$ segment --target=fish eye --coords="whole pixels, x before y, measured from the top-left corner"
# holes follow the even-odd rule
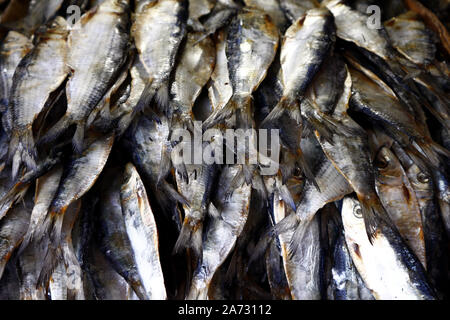
[[[419,182],[423,183],[427,183],[429,182],[429,178],[428,175],[422,172],[421,172],[417,174],[417,178]]]
[[[375,162],[376,167],[380,168],[381,169],[386,169],[384,168],[388,167],[389,161],[386,157],[378,157],[376,161]]]
[[[362,210],[360,206],[358,205],[359,206],[355,206],[353,210],[353,213],[356,218],[361,219],[362,217]]]

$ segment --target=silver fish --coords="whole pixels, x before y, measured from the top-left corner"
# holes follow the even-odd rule
[[[185,46],[181,50],[177,66],[174,73],[174,80],[172,83],[170,91],[173,98],[172,98],[170,111],[174,113],[179,113],[180,118],[192,128],[192,122],[194,118],[192,111],[194,104],[206,82],[210,79],[213,69],[215,61],[215,50],[213,41],[208,37],[198,42],[201,33],[188,33]]]
[[[397,228],[400,234],[411,249],[421,262],[425,270],[427,267],[423,224],[418,202],[414,191],[405,172],[402,167],[398,159],[392,151],[386,147],[382,147],[379,151],[374,164],[377,170],[376,181],[377,192],[384,207]]]
[[[100,249],[104,254],[115,270],[126,280],[136,293],[141,300],[149,298],[143,284],[136,263],[132,247],[128,237],[122,210],[122,206],[120,196],[120,190],[123,178],[121,174],[117,175],[115,170],[112,170],[105,173],[105,178],[103,184],[102,192],[100,197],[99,208],[100,213],[99,222],[100,231],[98,236]]]
[[[32,129],[33,122],[43,109],[51,93],[59,87],[66,77],[69,71],[67,64],[67,43],[68,29],[66,21],[62,17],[57,17],[49,28],[41,37],[41,39],[32,51],[22,59],[15,71],[10,96],[10,102],[13,119],[12,135],[10,144],[9,153],[13,164],[12,171],[13,179],[17,176],[20,166],[24,163],[28,169],[35,169],[37,156]]]
[[[251,96],[265,77],[268,69],[274,58],[278,45],[278,32],[270,17],[259,11],[243,11],[236,16],[229,27],[227,35],[226,55],[228,62],[228,69],[231,86],[233,90],[233,95],[225,106],[220,109],[216,109],[204,123],[203,128],[207,129],[229,118],[236,113],[240,119],[237,119],[238,126],[244,129],[250,128],[252,124],[251,115]]]
[[[246,184],[242,179],[240,172],[240,166],[226,166],[221,174],[220,178],[222,186],[214,197],[219,200],[218,208],[213,207],[209,210],[217,210],[217,212],[211,215],[213,217],[208,228],[202,245],[203,255],[203,259],[201,265],[196,269],[187,298],[191,300],[204,300],[208,298],[208,292],[211,287],[212,279],[235,245],[237,238],[242,232],[249,213],[251,190],[251,186]],[[229,197],[225,197],[230,186],[237,182],[233,181],[241,176],[240,183],[237,183],[238,187],[234,189]]]
[[[24,35],[14,31],[10,31],[2,43],[0,51],[0,70],[2,71],[0,74],[0,109],[3,114],[2,121],[3,129],[9,137],[12,126],[12,114],[9,106],[10,94],[10,90],[14,73],[19,63],[22,59],[33,47],[32,41]]]
[[[436,51],[436,46],[433,39],[433,34],[426,27],[424,23],[419,20],[417,14],[411,11],[386,21],[384,24],[390,40],[393,46],[408,59],[414,63],[419,65],[426,66],[430,64],[434,59]]]
[[[188,15],[188,0],[158,0],[156,1],[141,1],[135,14],[135,19],[131,30],[139,56],[147,72],[146,87],[138,103],[137,109],[141,110],[147,107],[155,94],[160,108],[164,111],[167,106],[169,99],[169,78],[175,63],[175,59],[180,45],[186,33],[186,23]]]
[[[25,202],[19,203],[13,207],[5,218],[0,221],[0,277],[2,276],[6,265],[15,249],[19,246],[25,234],[29,222],[31,211],[30,203],[31,198],[29,195],[25,197]]]
[[[81,206],[81,201],[77,200],[69,206],[64,217],[62,228],[62,250],[64,258],[64,262],[60,261],[56,267],[50,279],[49,286],[50,295],[52,300],[84,300],[84,292],[83,288],[81,268],[75,254],[72,242],[72,237],[71,235],[74,224],[78,216]]]
[[[365,283],[372,292],[376,299],[382,299],[394,300],[399,299],[416,300],[421,300],[434,299],[434,294],[425,277],[423,268],[420,263],[406,246],[396,231],[384,224],[379,230],[370,242],[366,232],[361,207],[358,200],[347,196],[344,200],[342,210],[342,217],[345,233],[346,243],[352,257],[352,259]]]
[[[59,184],[58,189],[53,199],[45,219],[40,229],[35,234],[35,238],[44,241],[48,239],[49,243],[45,257],[45,262],[39,278],[40,284],[47,284],[50,276],[53,270],[61,259],[63,262],[65,258],[62,251],[62,227],[65,213],[70,204],[82,197],[93,185],[104,167],[111,151],[112,145],[114,141],[114,134],[109,134],[100,137],[95,136],[97,139],[92,142],[82,155],[72,160],[65,169],[64,177]]]
[[[150,206],[144,186],[134,166],[129,162],[125,169],[124,178],[120,193],[123,214],[126,228],[134,254],[136,261],[136,265],[140,273],[143,285],[146,289],[149,299],[154,299],[161,300],[167,297],[159,255],[158,233],[152,210]]]
[[[335,40],[335,28],[333,22],[333,17],[329,11],[321,8],[309,10],[306,16],[302,17],[292,24],[286,32],[282,46],[280,59],[281,65],[281,77],[283,88],[283,95],[277,105],[266,118],[261,125],[263,127],[280,127],[282,123],[289,123],[289,126],[298,127],[301,122],[300,110],[298,102],[302,100],[305,91],[315,75],[319,70],[324,59],[329,53]],[[292,151],[297,152],[299,145],[299,140],[298,135],[288,131],[286,134],[281,134],[281,139],[284,145]]]
[[[41,143],[49,142],[55,139],[65,131],[72,124],[76,124],[77,128],[72,141],[76,151],[80,153],[83,149],[83,143],[85,131],[85,123],[90,113],[100,101],[115,78],[126,57],[129,36],[127,26],[129,22],[129,0],[108,0],[84,14],[71,31],[69,37],[69,51],[68,64],[72,70],[72,74],[66,86],[67,101],[68,101],[66,113],[41,139]],[[92,45],[86,46],[86,41]]]

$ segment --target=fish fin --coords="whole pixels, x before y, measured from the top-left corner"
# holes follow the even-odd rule
[[[376,195],[372,197],[365,197],[357,195],[359,201],[361,205],[362,213],[365,225],[367,235],[370,242],[372,244],[376,233],[379,228],[379,222],[381,218],[390,225],[394,225],[390,221],[381,203]]]
[[[131,118],[132,117],[133,119],[135,115],[139,112],[148,109],[148,107],[155,94],[155,90],[152,86],[152,82],[150,82],[146,84],[146,85],[136,105],[133,110]]]
[[[298,148],[297,153],[297,162],[306,178],[313,184],[318,191],[321,192],[320,188],[315,178],[315,176],[312,170],[308,164],[301,149],[302,148]]]
[[[76,154],[81,154],[84,148],[84,143],[85,127],[85,123],[86,122],[82,121],[77,123],[76,130],[72,139],[72,145],[74,150]]]
[[[295,230],[289,243],[288,251],[288,255],[289,259],[292,259],[296,254],[302,242],[305,235],[305,233],[312,220],[313,219],[309,220],[304,220],[299,222]]]
[[[47,244],[46,253],[44,258],[44,262],[40,273],[38,279],[38,285],[45,287],[47,287],[49,283],[52,274],[59,263],[61,262],[65,263],[64,257],[61,246],[61,238],[62,226],[64,215],[65,208],[62,211],[58,212],[51,211],[49,215],[48,215],[44,224],[49,232],[43,234],[43,238],[40,240],[43,241],[48,240]]]
[[[245,272],[248,272],[252,264],[265,254],[269,246],[273,240],[272,234],[269,230],[263,233],[256,245],[253,249],[246,267],[245,268]]]
[[[211,201],[208,206],[208,211],[209,216],[217,220],[221,220],[222,218],[220,213],[213,203]]]
[[[296,214],[292,213],[285,217],[274,226],[273,225],[272,232],[273,236],[278,236],[297,227],[300,221],[300,220]]]
[[[161,183],[159,182],[165,179],[170,170],[172,166],[171,159],[171,148],[168,143],[167,145],[163,145],[163,149],[161,153],[161,161],[159,167],[159,172],[157,180],[157,184]]]
[[[262,129],[280,129],[280,138],[282,145],[292,152],[296,152],[296,151],[300,144],[302,130],[301,129],[302,123],[303,123],[299,105],[297,101],[282,98],[275,108],[271,112],[263,121],[260,126]]]
[[[34,141],[33,134],[31,129],[28,129],[19,135],[15,130],[12,134],[9,150],[10,161],[12,161],[12,178],[14,181],[17,177],[20,168],[24,163],[29,171],[35,170],[37,166],[36,164],[37,152]]]
[[[281,187],[277,188],[280,195],[283,201],[290,206],[295,213],[296,210],[296,206],[291,194],[288,188],[284,183]]]
[[[39,145],[49,143],[57,139],[61,134],[67,130],[67,129],[73,122],[69,115],[67,113],[56,123],[39,139],[38,144]]]
[[[206,130],[212,127],[217,124],[222,122],[229,118],[234,114],[236,109],[238,105],[233,96],[223,108],[214,110],[212,114],[203,122],[203,127],[202,125],[203,130]]]
[[[182,228],[174,247],[173,252],[175,255],[180,253],[184,250],[182,249],[191,248],[196,258],[201,260],[202,254],[202,235],[203,221],[200,219],[191,219],[187,215],[184,220]]]
[[[178,202],[183,205],[189,206],[190,205],[188,200],[182,195],[175,190],[167,181],[163,180],[162,179],[158,185],[158,187],[160,187],[162,192],[170,199],[174,201]]]
[[[159,110],[163,111],[167,116],[169,112],[169,91],[168,85],[167,83],[163,83],[156,93],[156,99]]]
[[[29,184],[26,184],[18,183],[15,185],[1,198],[0,203],[0,220],[4,217],[12,206],[16,202],[24,197],[28,189]]]

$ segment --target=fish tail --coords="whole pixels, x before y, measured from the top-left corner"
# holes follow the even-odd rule
[[[288,251],[288,255],[289,259],[292,259],[296,254],[302,242],[308,228],[308,227],[312,220],[312,218],[310,219],[304,220],[299,222],[297,226],[289,243]]]
[[[164,114],[168,115],[169,111],[169,92],[168,83],[164,82],[157,91],[156,94],[156,100],[159,110],[160,110],[165,113]]]
[[[146,85],[136,105],[133,110],[131,118],[132,117],[133,119],[135,115],[139,112],[148,109],[147,107],[148,107],[155,94],[155,90],[152,85],[152,81],[146,84]]]
[[[181,253],[183,249],[191,248],[193,252],[195,257],[201,259],[202,253],[202,233],[203,223],[202,219],[186,216],[180,233],[174,247],[173,252],[177,254]]]
[[[419,141],[415,140],[412,144],[413,148],[418,151],[418,153],[422,156],[423,160],[434,168],[439,170],[441,162],[439,155],[440,154],[450,159],[450,151],[447,150],[431,140],[432,139],[427,139],[427,141]]]
[[[183,205],[189,206],[189,201],[182,195],[175,190],[167,181],[163,180],[162,179],[158,185],[161,189],[162,192],[170,199],[174,201],[178,202]]]
[[[291,193],[288,188],[284,183],[283,185],[277,188],[276,188],[280,196],[284,202],[285,203],[295,212],[296,211],[296,207],[295,202],[292,197]]]
[[[10,189],[0,200],[0,220],[6,215],[8,211],[12,206],[16,202],[24,197],[28,189],[29,184],[23,184],[19,182]]]
[[[36,163],[37,153],[34,141],[33,134],[31,128],[21,133],[17,132],[13,132],[11,139],[9,152],[10,160],[12,163],[12,177],[14,181],[16,179],[19,169],[24,163],[28,170],[36,170]]]
[[[361,205],[362,214],[364,221],[367,235],[371,244],[379,227],[379,222],[382,220],[389,224],[390,226],[394,226],[393,225],[387,215],[385,210],[380,201],[376,195],[366,196],[361,195],[357,195],[359,201]]]
[[[73,148],[76,154],[80,154],[83,151],[84,147],[84,143],[85,125],[85,121],[81,121],[77,123],[76,130],[74,135],[72,141]]]
[[[316,180],[312,170],[306,161],[303,152],[300,147],[297,150],[297,162],[299,165],[303,173],[306,177],[315,187],[319,192],[321,192],[320,188]]]
[[[286,128],[286,130],[281,130],[280,135],[281,143],[290,150],[295,152],[299,146],[298,127],[302,124],[302,119],[298,102],[295,100],[283,97],[269,114],[263,121],[260,126],[262,129],[275,129]]]
[[[212,114],[204,121],[203,126],[202,125],[203,130],[206,130],[216,125],[217,124],[222,122],[229,118],[234,114],[236,109],[238,105],[234,98],[232,97],[229,101],[223,108],[214,110]]]
[[[43,287],[47,287],[49,283],[51,276],[60,262],[65,263],[65,258],[61,246],[61,238],[62,226],[64,215],[65,208],[61,211],[57,212],[51,211],[49,215],[48,215],[44,224],[49,227],[45,230],[49,230],[49,233],[43,234],[44,238],[41,240],[48,240],[48,244],[45,255],[44,260],[43,266],[38,278],[38,285]]]
[[[282,97],[275,107],[263,121],[261,124],[261,128],[280,128],[282,125],[281,121],[283,120],[283,116],[287,116],[291,119],[296,120],[294,121],[300,122],[301,118],[300,110],[297,101],[284,97]]]
[[[67,113],[55,124],[42,136],[38,142],[39,145],[49,143],[55,140],[63,133],[67,130],[67,129],[72,123],[73,122],[70,116]]]

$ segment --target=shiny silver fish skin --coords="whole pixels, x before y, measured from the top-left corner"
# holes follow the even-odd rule
[[[130,130],[126,133],[125,142],[126,148],[130,151],[133,163],[137,167],[144,182],[149,188],[154,195],[159,205],[168,219],[173,221],[179,231],[181,228],[181,221],[176,205],[176,201],[187,204],[187,201],[177,193],[173,186],[168,183],[166,179],[169,173],[170,150],[169,146],[170,142],[170,134],[169,121],[165,116],[161,116],[160,122],[150,120],[147,116],[142,115],[130,126]]]
[[[376,73],[380,75],[385,82],[391,86],[395,93],[401,101],[405,108],[411,109],[414,116],[420,121],[425,122],[425,116],[422,108],[423,100],[417,94],[416,90],[412,81],[407,79],[407,74],[398,59],[399,55],[392,46],[390,42],[386,31],[383,27],[379,28],[371,28],[367,22],[368,16],[352,9],[341,0],[330,0],[321,4],[326,7],[332,12],[335,17],[337,32],[337,36],[346,41],[356,45],[356,51],[370,61],[376,69]]]
[[[361,207],[358,200],[348,196],[344,201],[341,214],[344,226],[346,240],[352,259],[356,266],[367,287],[372,291],[375,298],[379,300],[388,299],[428,300],[435,298],[433,291],[428,284],[421,264],[404,243],[396,231],[383,223],[380,224],[380,229],[370,243],[366,233],[364,223],[361,212]],[[391,268],[395,264],[398,268]]]
[[[236,165],[225,167],[220,176],[222,183],[214,198],[218,200],[217,206],[217,216],[212,217],[203,241],[202,248],[203,257],[201,265],[196,270],[188,293],[186,299],[193,300],[206,300],[208,297],[208,292],[211,287],[211,282],[214,276],[235,245],[236,240],[243,230],[249,213],[251,190],[251,186],[247,184],[241,179],[229,197],[225,197],[230,186],[236,183],[233,181],[240,176],[240,167]]]
[[[181,231],[174,248],[174,252],[179,253],[185,248],[191,248],[196,260],[197,258],[200,263],[202,259],[202,234],[207,210],[207,206],[209,202],[213,184],[217,169],[215,164],[203,164],[199,165],[193,164],[186,164],[186,169],[187,179],[185,179],[179,171],[175,173],[176,180],[179,193],[187,199],[189,199],[189,206],[184,204],[183,208],[185,213]]]
[[[343,231],[341,231],[338,236],[334,244],[333,253],[333,263],[331,271],[332,272],[331,281],[327,289],[328,293],[328,299],[333,300],[358,300],[373,299],[369,291],[361,281],[359,274],[354,265],[345,241],[345,236]],[[370,295],[367,297],[368,292]]]
[[[301,243],[303,235],[309,224],[313,220],[316,213],[328,203],[342,199],[346,195],[352,192],[353,189],[346,179],[336,168],[332,162],[328,159],[320,148],[315,152],[309,152],[305,153],[306,159],[312,168],[315,180],[315,184],[307,178],[302,191],[302,197],[296,205],[296,215],[290,215],[282,222],[275,226],[276,233],[282,233],[286,230],[295,229],[295,231],[290,238],[289,246],[287,249],[289,254],[296,254],[297,249]],[[308,139],[316,139],[312,136],[302,140],[302,148],[309,151],[307,145]],[[315,145],[317,141],[311,142]],[[298,221],[302,221],[301,225]]]
[[[412,160],[404,150],[399,146],[394,144],[393,148],[394,152],[399,159],[415,192],[419,206],[423,223],[426,259],[427,263],[427,272],[431,283],[435,288],[440,299],[445,298],[445,294],[447,286],[445,280],[447,276],[448,256],[446,252],[446,246],[445,227],[440,212],[439,204],[436,198],[432,175],[429,170],[422,169],[416,164]]]
[[[352,78],[352,85],[353,93],[350,103],[350,109],[363,113],[368,117],[381,124],[388,134],[404,147],[413,148],[424,155],[417,155],[433,166],[439,167],[440,160],[438,154],[448,155],[447,152],[430,138],[426,125],[415,119],[413,114],[403,106],[389,87],[388,87],[380,80],[376,82],[366,74],[353,68],[349,68]]]
[[[12,114],[9,106],[10,94],[10,90],[12,83],[13,76],[17,66],[22,59],[33,47],[31,39],[15,31],[10,31],[2,43],[0,51],[0,71],[1,69],[0,78],[0,110],[3,114],[2,119],[3,129],[8,136],[10,136],[12,125]]]
[[[23,241],[19,250],[19,252],[23,251],[33,240],[36,233],[41,227],[47,215],[49,208],[58,188],[62,176],[63,170],[62,166],[58,165],[40,178],[36,179],[34,202],[30,219],[30,223]],[[33,243],[33,247],[40,247],[42,244]]]
[[[136,260],[136,264],[141,276],[143,286],[146,288],[147,294],[150,300],[163,300],[167,298],[163,274],[162,272],[159,253],[158,231],[152,210],[149,203],[143,182],[140,178],[136,169],[131,163],[128,163],[125,168],[123,181],[120,192],[120,196],[123,214],[126,228],[134,254]]]
[[[69,47],[68,64],[72,70],[72,75],[66,85],[67,109],[65,115],[41,138],[41,143],[47,143],[54,140],[66,130],[72,124],[76,124],[77,128],[72,141],[75,149],[79,154],[83,149],[83,143],[85,131],[85,123],[89,115],[99,102],[117,75],[118,71],[125,60],[129,41],[129,32],[127,27],[129,23],[129,0],[108,0],[84,14],[71,31],[68,39]],[[86,42],[92,45],[86,46]]]
[[[319,7],[320,3],[315,0],[304,0],[300,1],[296,0],[280,0],[280,5],[286,16],[292,24],[296,21],[301,17],[305,15],[308,10]]]
[[[221,30],[217,33],[216,46],[216,57],[215,66],[213,71],[211,75],[211,79],[208,88],[208,96],[213,110],[223,108],[227,103],[233,94],[233,90],[230,82],[226,52],[226,40],[227,34],[225,30]]]
[[[21,60],[14,73],[10,96],[10,106],[13,118],[10,147],[9,148],[9,154],[12,161],[12,173],[13,179],[17,176],[19,168],[24,164],[28,170],[35,168],[37,155],[32,129],[33,122],[43,109],[51,93],[57,89],[62,83],[66,77],[69,71],[67,64],[67,38],[69,30],[66,21],[61,17],[57,17],[41,37],[39,41],[31,52]]]
[[[53,199],[44,222],[39,230],[35,235],[36,239],[42,239],[44,242],[47,238],[49,243],[45,257],[45,262],[39,277],[40,284],[47,284],[52,271],[60,260],[64,261],[65,257],[62,254],[61,239],[62,226],[65,213],[70,204],[79,199],[92,187],[105,165],[111,151],[114,140],[114,134],[109,134],[100,137],[96,136],[97,139],[92,142],[82,155],[72,160],[65,169],[64,177],[59,184],[58,189]]]
[[[98,224],[100,231],[98,236],[99,242],[99,247],[118,274],[119,274],[126,280],[136,293],[139,298],[143,300],[149,298],[143,286],[139,272],[135,264],[135,260],[130,241],[128,237],[122,210],[120,195],[120,190],[123,178],[121,174],[117,175],[115,169],[105,173],[105,178],[103,180],[103,186],[99,202],[99,216]]]
[[[291,126],[298,126],[301,122],[300,108],[298,102],[302,100],[305,91],[315,75],[319,70],[322,63],[332,48],[335,40],[335,29],[333,21],[333,17],[327,9],[319,8],[321,9],[312,9],[308,11],[307,15],[299,19],[289,27],[286,32],[284,40],[282,44],[280,60],[281,64],[281,80],[283,87],[283,93],[282,97],[276,106],[262,123],[261,127],[277,127],[289,120]],[[289,133],[281,135],[282,143],[292,151],[297,151],[299,142],[293,133],[291,137]]]
[[[3,274],[6,265],[15,249],[19,246],[28,227],[31,212],[31,208],[26,204],[30,204],[31,196],[27,194],[23,203],[19,203],[13,207],[5,218],[3,218],[0,222],[0,279]]]
[[[392,151],[386,147],[378,146],[379,150],[374,163],[376,170],[376,184],[377,192],[384,207],[402,237],[422,264],[425,270],[427,269],[425,245],[424,240],[424,232],[421,214],[415,192],[407,176],[398,159]]]
[[[210,78],[213,71],[215,60],[215,49],[214,44],[211,38],[207,37],[200,41],[197,40],[201,37],[201,33],[188,33],[185,45],[181,50],[178,60],[178,64],[174,72],[174,80],[172,83],[170,91],[172,96],[171,103],[170,112],[175,114],[179,113],[181,120],[188,122],[192,126],[192,122],[194,118],[192,111],[195,102],[206,83]]]
[[[64,262],[60,261],[52,274],[49,285],[49,291],[52,300],[85,300],[82,278],[82,273],[80,265],[75,254],[72,242],[72,230],[81,208],[81,201],[77,200],[69,206],[64,217],[61,234],[62,236],[62,250],[64,258]]]
[[[387,39],[387,35],[384,29],[369,28],[367,22],[368,16],[352,9],[341,0],[326,0],[321,5],[329,9],[335,18],[336,30],[336,34],[338,37],[347,41],[353,42],[357,45],[379,56],[387,61],[394,58],[394,51]]]
[[[375,186],[375,177],[369,150],[367,146],[368,142],[367,134],[347,113],[348,104],[352,94],[352,79],[347,69],[344,89],[331,115],[319,114],[316,120],[323,123],[325,130],[326,136],[318,130],[314,131],[324,152],[337,169],[345,178],[357,194],[363,205],[364,217],[366,224],[368,234],[371,235],[377,230],[375,216],[382,218],[387,218],[385,211],[376,193]],[[316,114],[319,110],[315,109],[311,114]],[[309,104],[303,104],[302,109],[306,108]]]
[[[393,46],[403,55],[412,62],[418,65],[426,66],[433,62],[437,48],[434,41],[432,32],[426,28],[425,24],[422,22],[414,12],[410,11],[406,13],[393,18],[385,23],[384,24],[390,40]]]
[[[140,58],[148,74],[148,79],[146,79],[146,87],[138,103],[137,109],[140,110],[147,108],[153,97],[156,93],[158,104],[161,110],[165,110],[169,100],[169,78],[172,70],[175,64],[175,59],[180,45],[186,34],[186,23],[188,15],[188,0],[159,0],[157,1],[143,1],[143,4],[138,7],[131,30],[132,35]]]
[[[321,300],[319,277],[319,272],[320,246],[318,216],[309,220],[303,220],[298,222],[299,226],[306,224],[302,226],[304,231],[301,244],[300,243],[293,254],[289,247],[296,232],[292,229],[279,234],[284,267],[291,294],[293,300]],[[274,213],[275,223],[279,223],[282,219],[286,219],[287,210],[286,206],[275,192],[274,201]],[[293,212],[290,214],[296,216]]]
[[[118,119],[117,128],[117,136],[122,136],[130,125],[134,117],[136,108],[139,100],[145,88],[146,80],[148,79],[148,75],[139,57],[135,57],[133,64],[130,69],[129,72],[131,79],[129,86],[129,90],[127,98],[125,101],[119,103],[116,110],[113,112],[112,116],[114,119]]]
[[[233,91],[233,95],[228,102],[227,105],[220,109],[216,109],[203,124],[203,129],[207,129],[229,118],[234,114],[239,115],[239,119],[236,120],[239,127],[243,129],[247,129],[252,127],[251,111],[251,96],[265,77],[268,69],[274,58],[278,45],[278,31],[268,15],[256,10],[251,11],[243,11],[233,18],[227,34],[226,56],[228,61],[228,69],[230,81]]]

